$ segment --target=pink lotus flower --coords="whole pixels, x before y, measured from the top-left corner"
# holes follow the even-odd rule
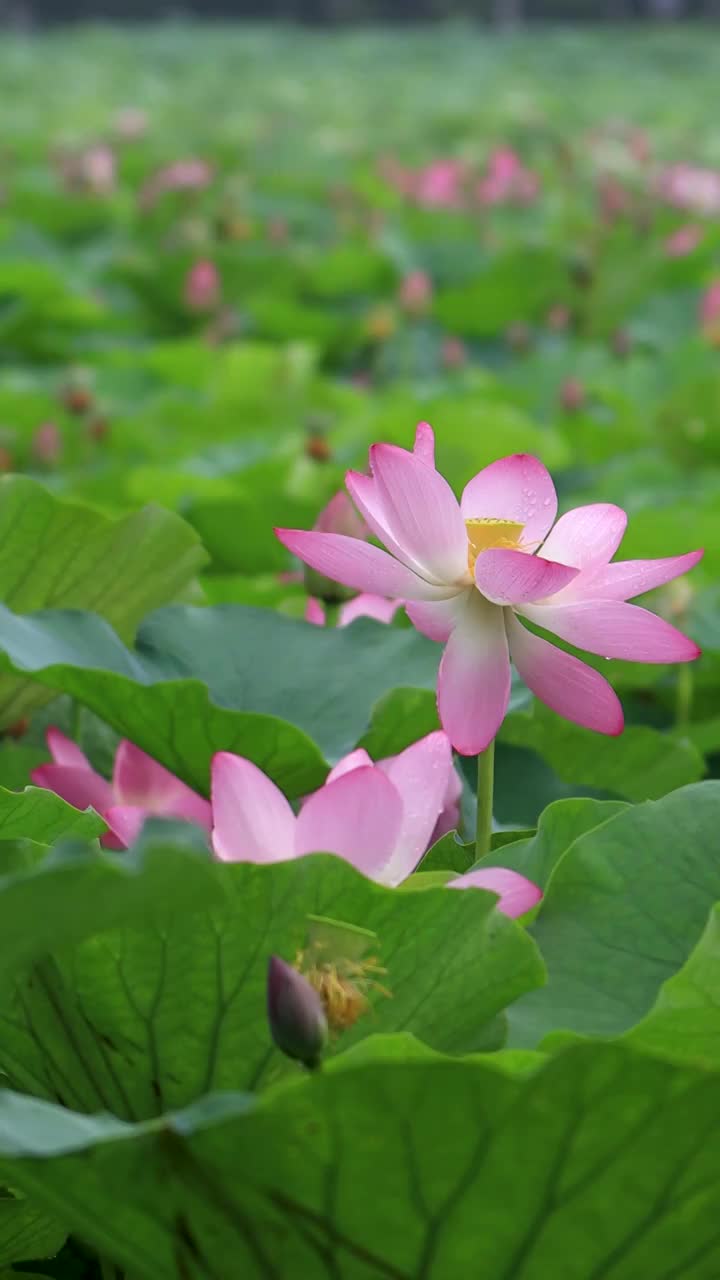
[[[56,423],[49,421],[39,425],[33,434],[31,447],[33,455],[37,461],[48,466],[53,466],[59,461],[62,451],[62,438],[59,428]]]
[[[275,533],[289,550],[317,570],[359,590],[405,599],[408,616],[420,632],[446,645],[439,672],[438,705],[441,722],[456,750],[471,756],[486,749],[497,733],[507,710],[510,690],[510,656],[524,682],[541,700],[567,719],[606,734],[619,734],[624,726],[621,706],[614,691],[598,672],[525,628],[521,618],[571,644],[605,657],[655,663],[687,662],[699,656],[698,646],[664,620],[626,601],[675,578],[699,562],[701,550],[663,559],[610,563],[626,528],[626,513],[612,504],[591,504],[568,512],[554,525],[558,502],[550,475],[539,460],[523,453],[500,459],[479,472],[465,488],[460,503],[434,465],[434,435],[428,423],[418,425],[413,453],[386,443],[370,448],[371,476],[349,472],[345,480],[353,501],[387,551],[356,539],[310,531],[279,529]]]
[[[206,258],[195,263],[187,273],[184,284],[183,293],[185,303],[188,308],[195,311],[205,311],[213,309],[218,303],[220,298],[221,286],[220,276],[216,267],[213,262]]]
[[[703,235],[702,229],[694,225],[690,224],[679,228],[664,240],[664,251],[668,257],[685,257],[698,247]]]
[[[115,757],[112,781],[108,781],[96,772],[80,748],[56,728],[50,727],[45,738],[54,763],[37,766],[31,773],[31,780],[37,786],[51,790],[79,810],[92,806],[106,822],[111,831],[100,839],[107,848],[125,848],[136,838],[147,816],[185,819],[209,831],[211,827],[211,811],[209,803],[144,752],[126,740],[119,742]]]
[[[427,735],[398,755],[374,764],[364,750],[358,749],[339,761],[322,787],[307,798],[296,816],[284,795],[267,776],[250,761],[229,753],[216,754],[212,767],[213,850],[221,860],[266,863],[289,860],[315,852],[330,852],[347,860],[368,877],[386,885],[398,885],[414,871],[431,840],[450,796],[457,794],[458,780],[454,773],[450,743],[442,731]],[[515,872],[491,867],[475,870],[451,882],[454,887],[482,887],[500,894],[499,908],[512,917],[524,914],[541,899],[540,889]]]
[[[503,147],[495,150],[489,156],[486,174],[481,178],[476,187],[476,196],[481,205],[493,205],[507,202],[530,203],[537,197],[539,190],[539,179],[536,174],[525,168],[519,156],[510,148]]]
[[[366,593],[362,593],[343,603],[339,608],[337,626],[343,628],[359,617],[368,617],[383,623],[389,624],[402,604],[401,600],[390,600],[383,597]],[[305,612],[305,620],[312,624],[322,626],[326,623],[326,612],[321,602],[314,598],[309,598]]]
[[[679,208],[689,209],[701,214],[715,214],[720,212],[720,172],[714,170],[681,163],[668,168],[661,173],[657,181],[657,188],[660,196],[668,203]]]
[[[408,273],[402,280],[398,296],[398,300],[405,311],[411,314],[420,314],[426,311],[432,300],[432,283],[427,273],[421,270],[415,270]]]
[[[197,158],[192,158],[175,162],[155,172],[146,182],[140,191],[139,200],[141,207],[147,210],[153,207],[164,193],[170,191],[191,191],[202,190],[209,186],[214,176],[214,169],[207,161]]]
[[[700,304],[700,323],[704,336],[715,345],[720,341],[720,278],[711,283],[703,295]]]

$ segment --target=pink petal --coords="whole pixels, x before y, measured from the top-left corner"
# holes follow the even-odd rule
[[[497,604],[506,605],[543,599],[562,589],[577,576],[577,569],[517,550],[497,548],[485,551],[478,555],[475,567],[475,578],[478,589],[486,598]]]
[[[619,699],[607,681],[597,672],[578,659],[530,632],[508,611],[506,622],[511,657],[523,681],[540,700],[566,719],[601,733],[612,735],[620,734],[624,726],[623,712]]]
[[[373,535],[382,543],[385,548],[403,564],[422,576],[422,567],[406,548],[400,546],[388,528],[381,496],[375,479],[371,476],[349,470],[345,477],[345,483],[354,503]]]
[[[622,602],[598,600],[564,605],[523,605],[519,612],[535,623],[574,645],[605,657],[652,663],[670,663],[691,661],[701,654],[698,646],[666,621],[640,607]]]
[[[386,884],[395,885],[406,879],[414,870],[428,847],[435,827],[442,810],[449,783],[453,774],[452,753],[448,736],[443,731],[435,731],[416,742],[398,755],[379,762],[379,767],[396,787],[402,802],[402,820],[392,857],[379,878]]]
[[[455,749],[462,754],[474,755],[484,750],[495,737],[506,713],[510,690],[510,666],[502,609],[485,601],[478,592],[467,594],[466,607],[450,636],[440,666],[438,681],[438,706],[441,723]]]
[[[461,813],[462,781],[454,767],[451,770],[441,812],[439,816],[429,842],[429,848],[444,835],[458,828]]]
[[[359,748],[340,759],[331,770],[328,775],[324,785],[327,785],[355,769],[366,766],[372,766],[373,762],[365,749]]]
[[[479,888],[498,894],[499,898],[497,909],[507,916],[514,918],[524,915],[540,902],[543,895],[541,890],[533,883],[512,869],[487,867],[469,872],[449,882],[447,887],[456,889]]]
[[[126,848],[134,844],[140,833],[148,815],[146,810],[138,807],[128,806],[112,806],[105,815],[105,819],[115,839],[111,845],[107,837],[102,841],[107,847]]]
[[[400,830],[402,817],[402,801],[396,789],[380,769],[370,766],[355,769],[324,786],[308,798],[297,818],[295,850],[298,855],[315,852],[334,853],[344,858],[369,878],[380,878],[393,853]]]
[[[465,609],[465,598],[471,589],[466,588],[460,591],[454,596],[446,600],[428,603],[415,601],[406,603],[405,608],[408,617],[417,630],[431,639],[442,643],[446,642],[458,618]]]
[[[382,623],[389,624],[397,611],[401,607],[402,601],[388,599],[382,596],[362,593],[351,600],[343,604],[339,611],[338,626],[343,627],[348,625],[358,617],[370,617]]]
[[[48,789],[54,792],[75,808],[82,810],[92,806],[103,818],[113,801],[113,792],[110,784],[91,768],[49,764],[36,767],[31,772],[31,780],[34,785]]]
[[[676,556],[656,559],[621,561],[606,565],[588,578],[583,575],[582,586],[582,598],[601,598],[607,600],[626,600],[661,586],[693,568],[703,556],[703,551],[699,550]],[[581,584],[576,582],[571,590],[580,592]]]
[[[325,625],[325,611],[322,605],[317,599],[310,597],[308,600],[304,616],[305,621],[311,624],[321,626]]]
[[[435,464],[435,442],[433,430],[429,423],[423,421],[417,424],[413,449],[415,456],[428,465],[434,468]]]
[[[397,544],[408,552],[428,580],[441,584],[462,581],[467,575],[468,540],[465,525],[456,497],[444,477],[413,454],[393,445],[379,444],[370,449],[370,461],[382,505],[385,523]]]
[[[61,732],[58,728],[52,726],[47,729],[46,740],[49,751],[55,764],[92,770],[92,765],[80,748],[74,741]]]
[[[486,467],[469,482],[462,495],[461,508],[464,519],[489,518],[518,522],[523,525],[522,542],[533,548],[541,542],[552,525],[557,511],[557,498],[551,477],[541,462],[530,454],[516,454],[498,460]]]
[[[542,547],[542,555],[548,559],[583,570],[608,563],[620,544],[627,525],[627,515],[622,509],[612,504],[601,504],[597,503],[578,507],[561,516],[548,535]]]
[[[286,798],[269,778],[247,759],[222,751],[214,756],[211,769],[211,788],[213,821],[212,842],[215,853],[223,860],[233,861],[273,862],[291,858],[295,855],[295,816]]]
[[[209,802],[195,792],[162,765],[129,741],[123,739],[118,746],[114,762],[113,781],[114,797],[120,806],[138,807],[155,816],[177,817],[197,824],[209,832],[212,824],[211,808]]]
[[[300,530],[275,529],[277,537],[291,552],[320,573],[357,590],[386,596],[413,599],[442,599],[453,593],[452,589],[430,584],[380,548],[349,536]]]

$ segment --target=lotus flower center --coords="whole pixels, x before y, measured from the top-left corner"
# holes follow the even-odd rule
[[[518,522],[495,518],[474,518],[465,520],[468,540],[468,566],[470,574],[474,577],[475,565],[478,555],[484,551],[497,548],[520,549],[520,536],[525,526]]]

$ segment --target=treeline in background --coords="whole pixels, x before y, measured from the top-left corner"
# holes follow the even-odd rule
[[[23,28],[73,21],[168,19],[287,20],[315,24],[334,24],[367,21],[402,23],[459,18],[470,18],[504,27],[539,21],[668,21],[684,19],[720,19],[720,0],[0,0],[0,24]]]

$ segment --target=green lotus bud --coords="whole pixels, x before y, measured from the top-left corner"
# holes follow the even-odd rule
[[[275,1046],[288,1056],[303,1063],[309,1069],[318,1068],[327,1041],[328,1027],[321,999],[308,980],[278,957],[273,955],[269,958],[267,985],[267,1005],[269,1026]]]

